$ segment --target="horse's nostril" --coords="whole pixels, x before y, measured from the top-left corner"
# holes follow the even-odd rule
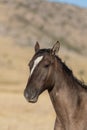
[[[27,100],[29,96],[27,92],[25,90],[24,92],[24,96]]]

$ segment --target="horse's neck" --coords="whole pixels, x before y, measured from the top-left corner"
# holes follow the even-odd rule
[[[56,77],[56,81],[55,85],[52,90],[53,91],[49,92],[50,97],[52,101],[54,108],[56,112],[57,116],[61,122],[65,122],[63,123],[68,124],[70,120],[73,115],[73,114],[75,111],[76,110],[78,97],[77,90],[73,88],[72,89],[70,88],[68,83],[67,83],[65,79],[64,81],[64,76],[61,74],[57,76]]]

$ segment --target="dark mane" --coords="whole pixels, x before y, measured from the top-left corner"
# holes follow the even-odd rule
[[[71,69],[70,70],[64,62],[62,62],[62,61],[57,55],[56,57],[58,61],[59,62],[60,62],[62,66],[63,72],[69,76],[70,78],[71,76],[72,85],[73,83],[77,84],[83,88],[87,90],[87,85],[85,85],[85,83],[76,78],[73,73]]]
[[[72,85],[73,83],[77,84],[83,88],[87,90],[87,85],[83,84],[85,83],[81,81],[76,78],[73,73],[71,69],[70,70],[64,62],[62,62],[62,61],[56,54],[57,61],[62,65],[62,69],[64,73],[70,77],[71,77],[71,81]],[[40,49],[37,53],[37,55],[41,55],[45,53],[50,53],[51,51],[51,49]]]

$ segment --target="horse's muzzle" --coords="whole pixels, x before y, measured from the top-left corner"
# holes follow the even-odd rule
[[[24,96],[28,102],[32,103],[36,103],[38,99],[38,95],[37,92],[32,92],[34,93],[30,92],[29,94],[29,92],[25,90],[24,92]]]

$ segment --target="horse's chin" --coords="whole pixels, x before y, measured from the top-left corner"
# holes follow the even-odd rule
[[[30,99],[28,99],[29,104],[30,103],[36,103],[38,99],[38,96]]]

